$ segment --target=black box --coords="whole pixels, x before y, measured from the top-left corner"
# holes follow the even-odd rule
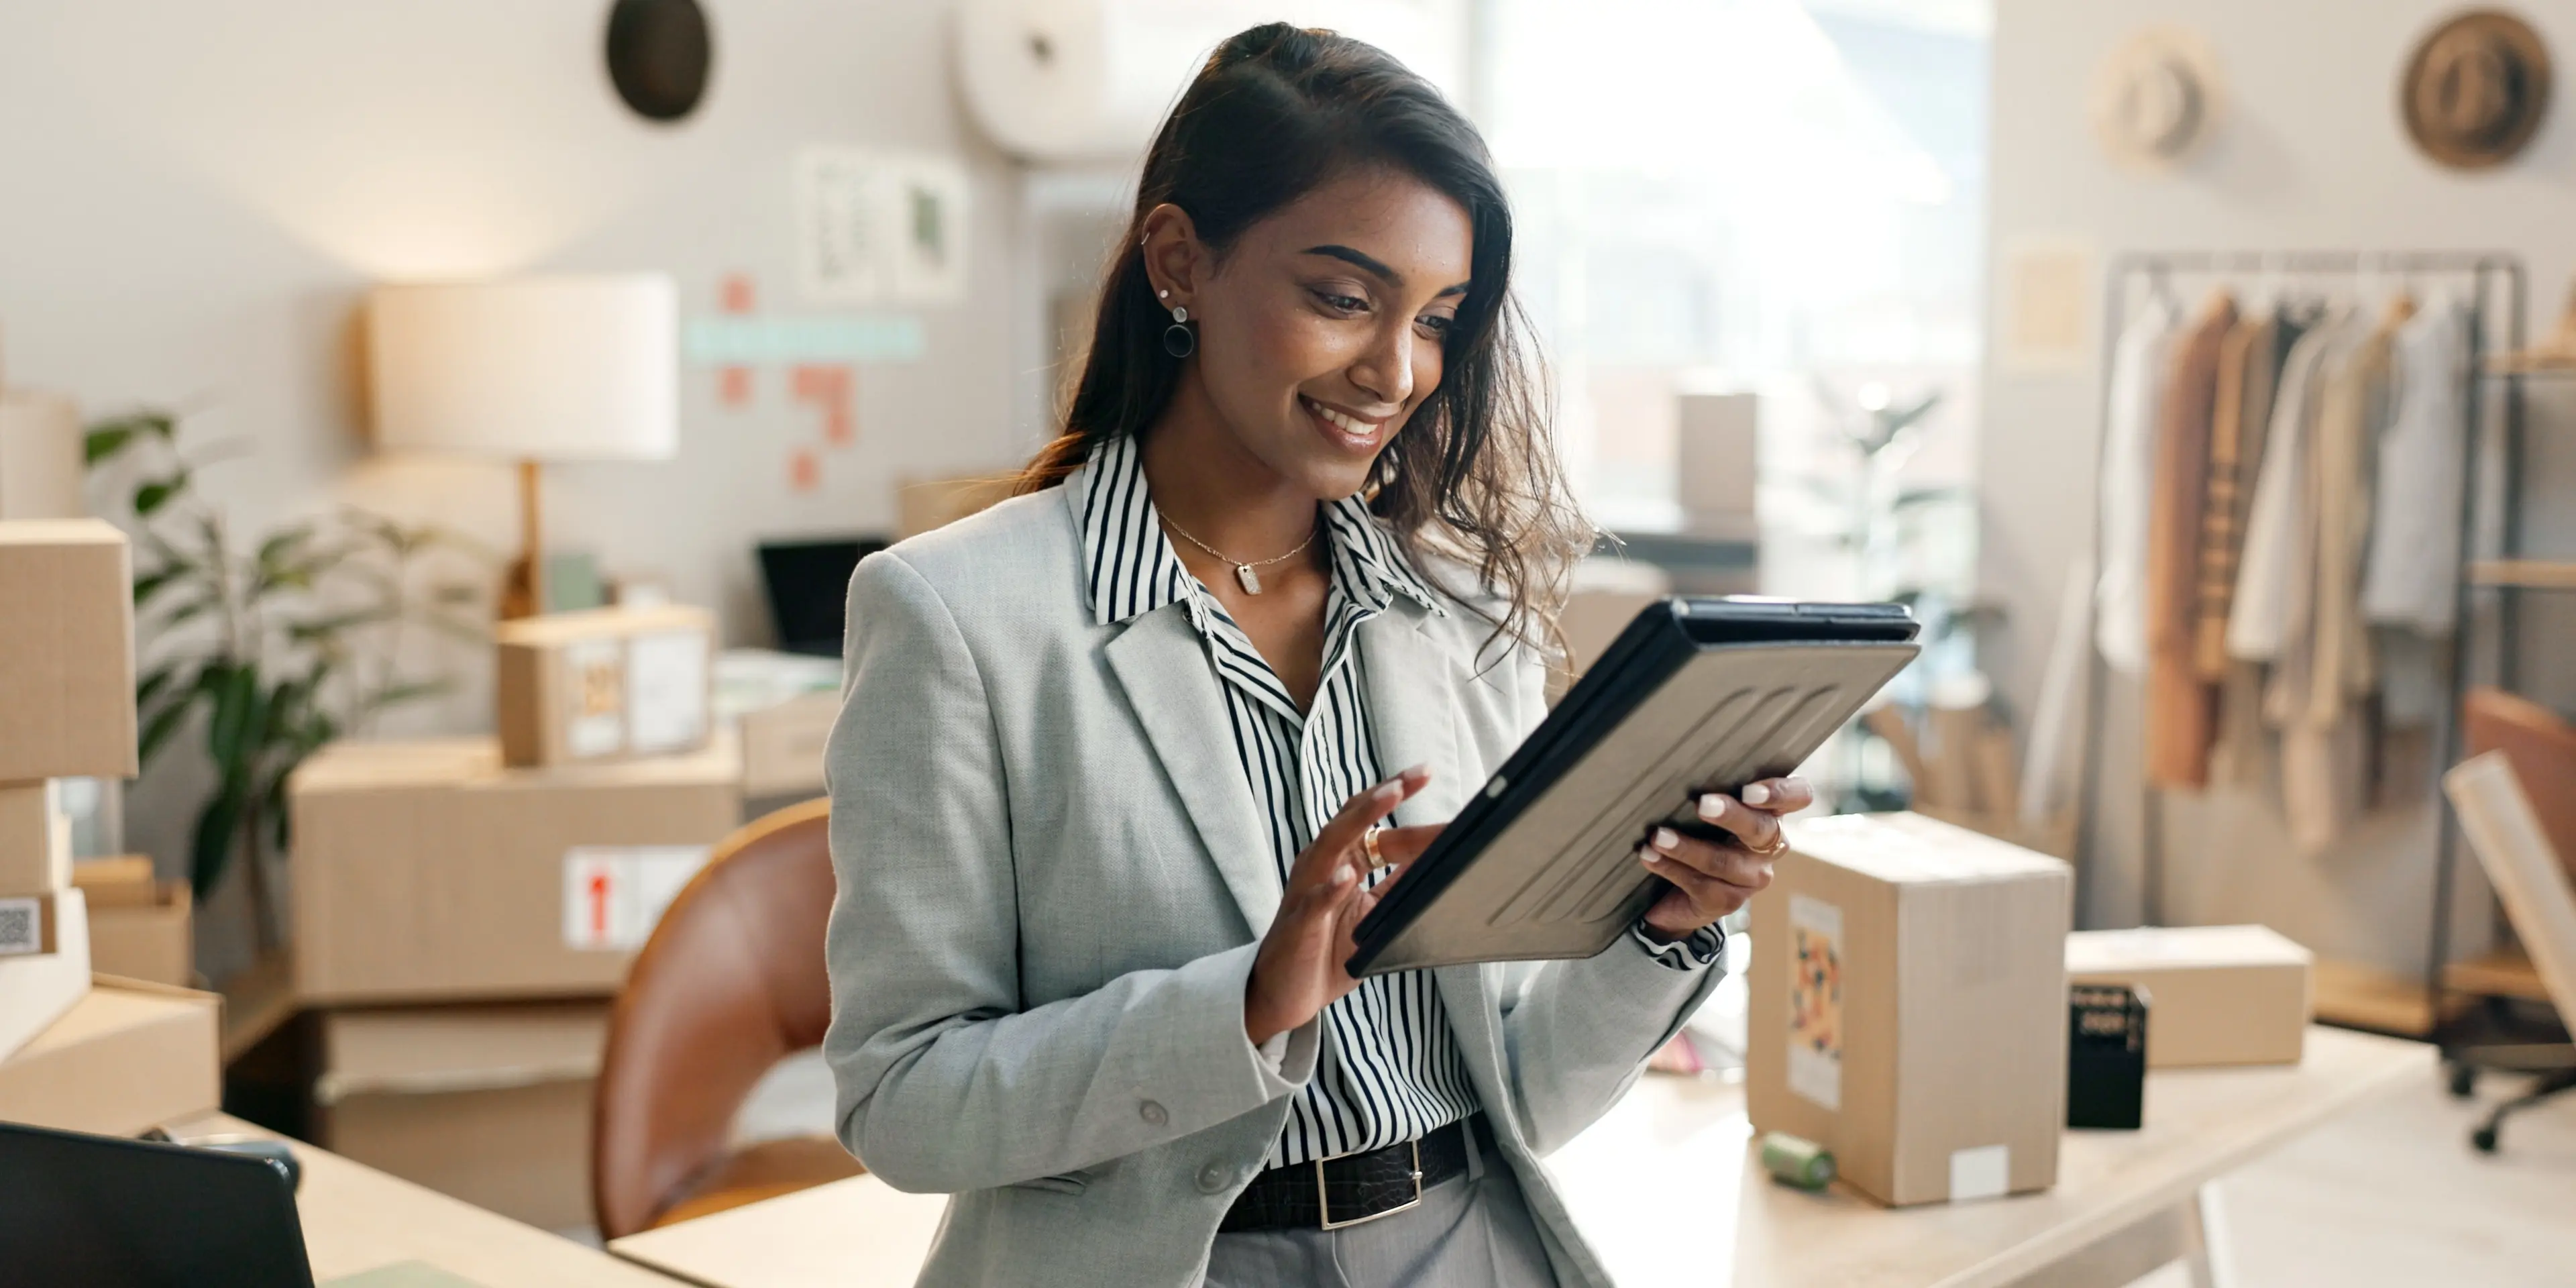
[[[2142,1124],[2146,1064],[2147,994],[2142,990],[2120,985],[2078,984],[2071,987],[2066,1127],[2137,1130]]]

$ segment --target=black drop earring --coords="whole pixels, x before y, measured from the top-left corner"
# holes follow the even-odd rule
[[[1171,309],[1173,321],[1162,333],[1162,344],[1168,354],[1176,359],[1185,359],[1195,352],[1195,333],[1188,323],[1188,313],[1186,307],[1176,306]]]

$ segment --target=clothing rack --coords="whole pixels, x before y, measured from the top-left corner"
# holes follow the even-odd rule
[[[2526,268],[2518,255],[2499,251],[2307,251],[2130,252],[2113,257],[2105,291],[2099,461],[2108,450],[2113,354],[2131,313],[2130,288],[2142,279],[2169,294],[2176,276],[2224,280],[2254,273],[2292,285],[2313,285],[2321,278],[2359,286],[2381,276],[2406,285],[2424,276],[2466,281],[2470,298],[2459,561],[2446,717],[2441,726],[2437,771],[2458,761],[2462,734],[2461,708],[2468,684],[2474,589],[2470,565],[2477,558],[2485,478],[2480,471],[2488,411],[2486,363],[2489,330],[2501,321],[2507,352],[2524,348],[2528,291]],[[2077,801],[2086,823],[2079,833],[2078,902],[2081,906],[2099,850],[2095,803],[2100,772],[2108,668],[2091,635],[2094,608],[2087,606],[2085,728]],[[2427,781],[2438,813],[2430,947],[2424,978],[2430,1021],[2438,1027],[2447,959],[2459,826],[2447,799]],[[2518,481],[2523,444],[2523,400],[2519,378],[2503,377],[2498,412],[2504,480],[2500,520],[2503,551],[2508,556],[2520,546],[2521,510]],[[2164,795],[2140,765],[2141,921],[2162,925],[2165,911]],[[2507,593],[2497,607],[2496,674],[2509,688],[2518,669],[2518,623],[2513,596]],[[2097,467],[2094,577],[2098,583],[2106,540],[2101,470]]]

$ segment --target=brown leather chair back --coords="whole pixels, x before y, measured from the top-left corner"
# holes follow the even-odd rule
[[[2489,751],[2503,751],[2539,819],[2543,831],[2572,877],[2576,879],[2576,727],[2549,708],[2498,688],[2476,687],[2464,699],[2464,740],[2470,757]]]
[[[615,1238],[647,1228],[699,1173],[725,1156],[735,1115],[758,1081],[784,1057],[820,1044],[831,1015],[824,947],[826,919],[836,890],[828,844],[828,800],[816,800],[771,813],[735,832],[717,847],[708,865],[675,897],[631,969],[614,1005],[596,1095],[591,1182],[601,1237]]]

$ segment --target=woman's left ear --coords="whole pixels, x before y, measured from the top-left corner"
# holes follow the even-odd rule
[[[1144,233],[1139,250],[1159,304],[1166,309],[1189,306],[1205,261],[1204,247],[1187,212],[1172,203],[1162,203],[1149,211],[1143,223]]]

